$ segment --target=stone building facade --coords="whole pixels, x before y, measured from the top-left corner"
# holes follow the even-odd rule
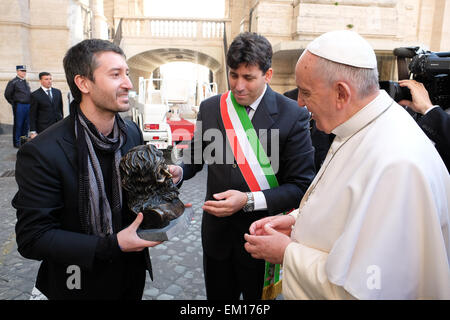
[[[221,91],[226,90],[225,48],[240,31],[251,31],[263,34],[271,41],[274,49],[273,67],[274,75],[271,85],[275,90],[282,92],[295,86],[293,69],[300,53],[312,39],[324,32],[337,29],[349,29],[359,32],[371,43],[377,54],[381,79],[396,79],[395,63],[392,51],[395,47],[424,45],[433,51],[450,51],[450,1],[442,0],[225,0],[225,18],[218,21],[188,19],[168,20],[167,25],[177,25],[179,29],[187,25],[201,26],[205,35],[205,26],[218,32],[215,40],[195,39],[180,35],[171,38],[137,33],[128,35],[124,32],[119,42],[127,55],[131,69],[131,74],[135,87],[137,75],[144,75],[160,65],[181,58],[208,66],[213,72]],[[145,0],[0,0],[0,130],[12,124],[12,109],[3,96],[7,82],[15,76],[15,65],[24,64],[28,67],[28,77],[33,91],[39,87],[38,75],[42,70],[52,73],[55,87],[60,88],[66,97],[68,91],[61,60],[68,48],[84,39],[93,37],[113,40],[118,34],[120,21],[131,21],[137,30],[144,30],[145,26],[152,26],[162,19],[144,17]],[[67,98],[65,100],[65,114],[68,114]]]
[[[344,29],[354,30],[366,38],[373,47],[377,55],[381,80],[396,79],[396,65],[392,52],[394,48],[405,46],[415,46],[422,45],[433,51],[450,51],[450,1],[442,0],[343,0],[339,1],[325,0],[271,0],[265,1],[251,0],[245,2],[245,13],[242,17],[240,30],[249,30],[263,34],[269,38],[274,48],[274,58],[273,65],[275,75],[271,85],[279,91],[287,90],[295,86],[293,69],[301,51],[312,39],[325,32],[333,30]]]

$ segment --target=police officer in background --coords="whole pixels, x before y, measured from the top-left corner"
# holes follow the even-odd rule
[[[28,136],[29,124],[29,116],[31,93],[29,84],[26,80],[26,65],[18,65],[16,68],[17,76],[8,82],[4,95],[7,101],[12,105],[14,121],[13,124],[13,143],[15,148],[20,148],[20,136]]]

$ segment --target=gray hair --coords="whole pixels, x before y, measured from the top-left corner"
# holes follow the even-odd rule
[[[355,87],[359,98],[363,98],[373,93],[374,91],[379,90],[379,85],[378,72],[377,68],[372,69],[366,68],[360,68],[334,62],[330,60],[317,56],[318,62],[316,65],[316,72],[330,85],[337,81],[347,81]]]

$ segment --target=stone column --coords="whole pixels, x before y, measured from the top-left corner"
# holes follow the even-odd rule
[[[230,33],[227,35],[232,39],[236,36],[241,32],[248,31],[248,1],[238,0],[225,0],[225,17],[226,17],[231,19]]]
[[[430,49],[433,51],[450,51],[450,5],[449,1],[443,0],[436,0],[434,5],[434,11],[432,23],[432,28],[430,44]]]
[[[104,15],[103,0],[90,0],[90,6],[93,13],[92,25],[93,33],[93,38],[108,39],[108,29],[107,20],[105,16]]]

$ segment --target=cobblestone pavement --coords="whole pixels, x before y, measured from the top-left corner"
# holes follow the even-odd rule
[[[183,202],[192,202],[194,211],[194,217],[190,228],[182,235],[172,240],[150,249],[154,275],[153,283],[147,273],[147,278],[143,300],[168,300],[177,299],[200,300],[206,299],[203,274],[201,239],[200,233],[202,212],[201,207],[205,195],[206,183],[206,171],[204,170],[192,179],[184,182],[180,192],[180,197]],[[17,252],[14,229],[16,221],[15,211],[11,205],[11,201],[17,190],[17,187],[14,176],[9,176],[15,168],[16,150],[12,146],[12,139],[11,134],[0,134],[0,216],[1,220],[0,227],[0,300],[29,300],[33,289],[38,268],[40,263],[37,261],[25,259]]]

